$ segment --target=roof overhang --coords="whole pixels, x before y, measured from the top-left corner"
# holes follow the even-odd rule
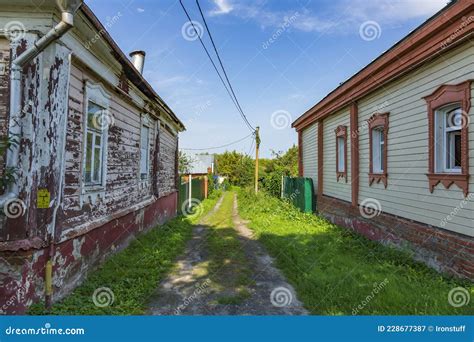
[[[170,108],[158,94],[138,70],[133,65],[129,59],[113,39],[102,24],[89,7],[84,3],[79,9],[95,28],[99,32],[101,32],[101,37],[110,47],[112,51],[112,55],[122,66],[124,72],[129,81],[134,85],[146,96],[152,101],[156,101],[160,105],[179,128],[180,131],[185,131],[185,126]]]

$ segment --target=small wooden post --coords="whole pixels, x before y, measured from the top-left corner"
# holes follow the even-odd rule
[[[193,175],[189,174],[189,183],[188,181],[189,186],[188,191],[189,189],[188,198],[188,209],[191,209],[192,207],[192,176]]]
[[[284,175],[282,175],[281,178],[281,199],[283,199],[284,195]]]
[[[208,197],[208,177],[207,174],[204,178],[204,189],[205,187],[204,191],[205,193],[204,196],[206,200]]]
[[[255,192],[257,195],[258,191],[258,187],[259,165],[259,149],[260,143],[259,128],[257,125],[255,133],[256,145],[256,149],[255,168]]]

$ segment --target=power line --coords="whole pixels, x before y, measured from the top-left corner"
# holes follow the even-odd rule
[[[183,0],[180,0],[180,2],[181,6],[193,28],[195,33],[213,66],[228,94],[231,98],[239,113],[242,117],[250,130],[254,131],[253,127],[248,123],[244,114],[241,110],[240,106],[237,102],[232,95],[232,94],[224,80],[221,75],[218,69],[204,43],[191,18],[182,1]]]
[[[181,150],[194,151],[196,151],[209,150],[222,148],[230,146],[245,140],[246,139],[254,135],[251,132],[249,135],[245,136],[245,137],[230,143],[224,145],[206,148],[181,148]]]
[[[246,116],[245,115],[236,95],[233,88],[223,64],[216,46],[206,20],[205,18],[198,0],[196,0],[196,3],[203,21],[207,32],[208,32],[210,39],[211,42],[219,62],[230,89],[240,110],[241,115],[243,119],[249,127],[250,128],[254,131],[255,131],[255,129],[249,122]]]

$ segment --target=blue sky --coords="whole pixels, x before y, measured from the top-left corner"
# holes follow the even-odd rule
[[[285,150],[297,142],[297,136],[290,123],[311,107],[328,93],[378,56],[447,4],[447,0],[222,0],[199,0],[229,76],[243,109],[252,125],[261,127],[263,157],[269,157],[271,150]],[[103,23],[111,22],[109,32],[125,53],[139,49],[147,51],[144,75],[187,127],[187,131],[181,134],[180,146],[184,148],[203,148],[223,145],[246,136],[249,132],[232,103],[199,42],[186,30],[187,20],[178,0],[85,0]],[[202,24],[195,0],[183,0],[192,18]],[[250,138],[228,148],[248,153],[251,147]],[[208,36],[204,31],[203,38],[212,53],[212,48]],[[208,152],[221,152],[226,149],[215,149]],[[111,21],[117,14],[120,19]]]

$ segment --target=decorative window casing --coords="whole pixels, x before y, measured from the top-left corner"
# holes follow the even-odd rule
[[[336,137],[336,172],[337,182],[340,178],[344,177],[347,183],[347,126],[341,126],[343,125],[337,127],[335,131]]]
[[[100,84],[95,84],[87,82],[85,86],[84,117],[83,155],[82,168],[82,178],[81,203],[87,194],[93,202],[98,196],[105,197],[100,195],[105,191],[106,185],[107,166],[108,134],[109,127],[113,122],[113,118],[110,112],[110,96]]]
[[[152,129],[153,127],[151,119],[148,115],[143,115],[141,123],[140,146],[140,180],[148,180],[150,173],[150,138],[153,131]]]
[[[463,190],[464,196],[467,196],[469,192],[469,140],[468,133],[471,90],[471,81],[466,81],[457,85],[444,85],[440,87],[431,95],[424,98],[427,103],[428,109],[429,141],[428,152],[429,150],[429,164],[427,176],[429,181],[430,192],[433,192],[435,187],[440,183],[447,188],[454,184]]]
[[[389,118],[389,113],[377,113],[367,120],[369,129],[369,185],[371,185],[375,182],[378,183],[383,182],[385,188],[387,187],[388,177],[388,162],[387,164],[388,156],[388,140]]]

